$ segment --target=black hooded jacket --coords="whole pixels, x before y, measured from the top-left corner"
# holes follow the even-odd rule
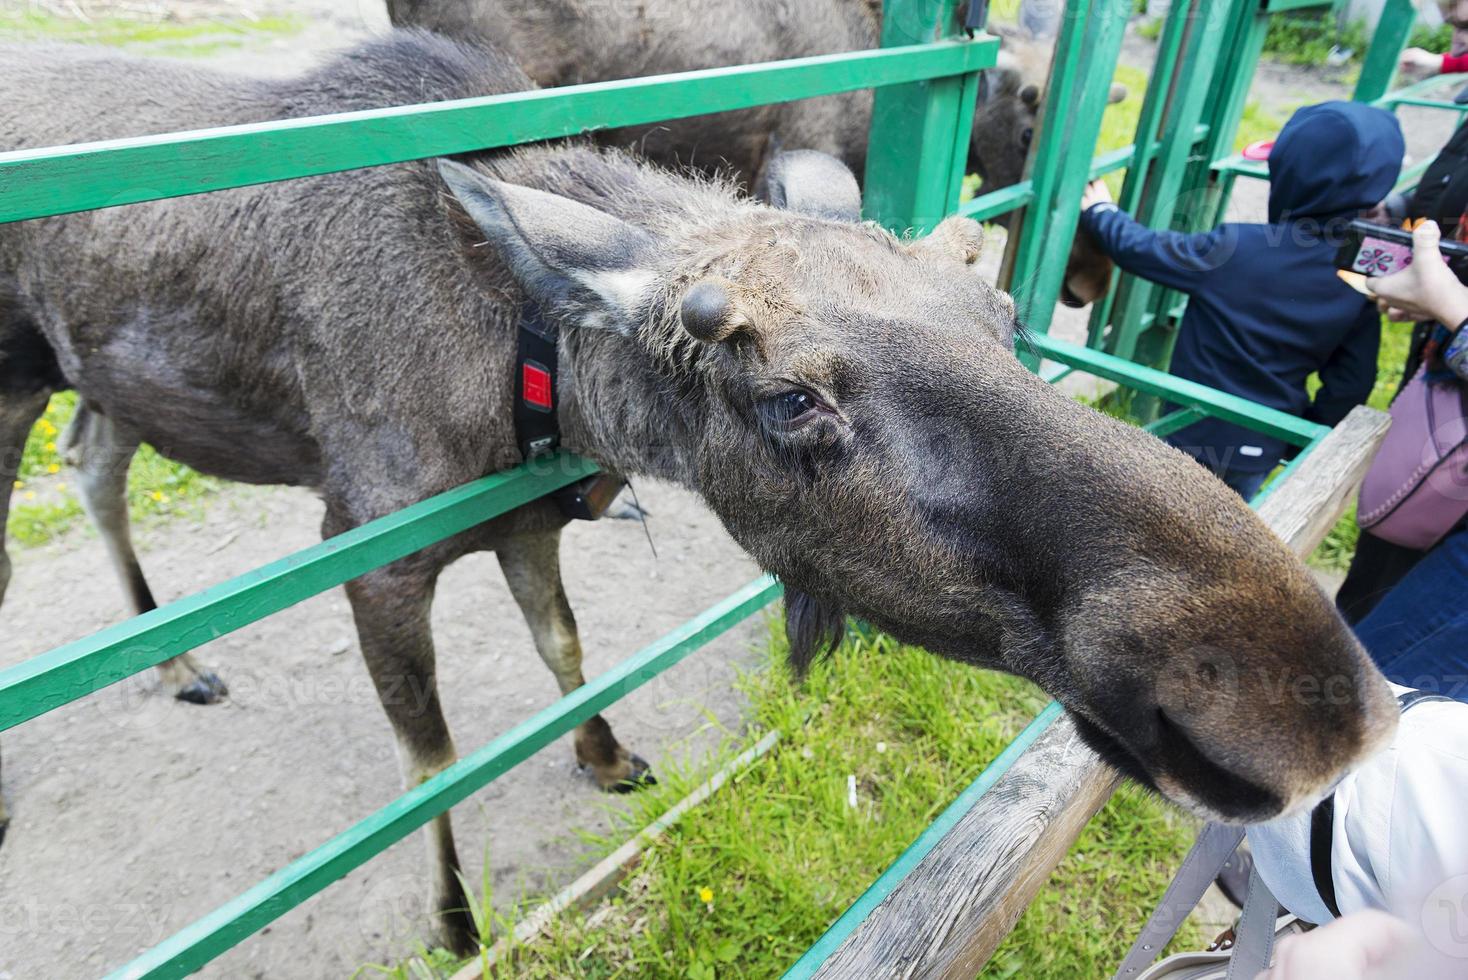
[[[1368,397],[1375,381],[1381,319],[1373,305],[1335,276],[1335,257],[1349,219],[1385,198],[1398,177],[1405,149],[1399,123],[1391,113],[1359,103],[1329,102],[1297,110],[1278,138],[1270,154],[1269,224],[1226,224],[1204,234],[1149,230],[1110,204],[1094,205],[1082,217],[1083,223],[1122,269],[1190,295],[1171,364],[1171,373],[1331,426]],[[1176,433],[1168,440],[1216,471],[1263,472],[1271,469],[1291,450],[1283,441],[1211,418]],[[1306,378],[1318,371],[1323,385],[1312,402],[1306,390]]]

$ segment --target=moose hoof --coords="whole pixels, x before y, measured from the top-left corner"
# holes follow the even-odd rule
[[[437,931],[437,937],[441,946],[459,957],[467,957],[475,953],[480,947],[480,937],[469,912],[461,903],[457,908],[441,910],[438,914],[439,920]]]
[[[619,779],[604,785],[603,790],[607,792],[622,794],[633,792],[657,784],[657,780],[651,771],[650,763],[638,755],[632,754],[628,757],[629,770],[628,774]]]
[[[206,671],[200,674],[179,690],[175,696],[178,700],[193,704],[204,705],[216,703],[223,699],[228,693],[226,685],[215,673]]]

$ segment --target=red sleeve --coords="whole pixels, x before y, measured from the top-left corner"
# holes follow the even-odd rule
[[[1446,74],[1455,73],[1463,73],[1468,72],[1468,54],[1458,55],[1444,54],[1441,72]]]

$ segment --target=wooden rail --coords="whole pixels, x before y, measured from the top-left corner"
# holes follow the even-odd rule
[[[820,978],[973,978],[1048,879],[1077,836],[1114,791],[1118,776],[1082,743],[1068,716],[1060,716],[900,882],[815,973]],[[1390,424],[1386,414],[1360,406],[1284,475],[1259,506],[1260,517],[1301,557],[1312,552],[1343,512]]]

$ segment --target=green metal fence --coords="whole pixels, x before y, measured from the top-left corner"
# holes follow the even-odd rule
[[[994,63],[997,41],[984,34],[967,40],[956,27],[956,0],[889,0],[884,49],[558,89],[0,154],[0,222],[30,219],[562,136],[585,131],[877,87],[866,187],[869,215],[898,230],[927,228],[955,210],[984,218],[1022,207],[1011,265],[1038,355],[1180,406],[1148,427],[1163,434],[1210,414],[1280,437],[1309,451],[1327,431],[1321,427],[1101,351],[1045,336],[1068,243],[1075,227],[1079,190],[1088,177],[1129,166],[1124,202],[1155,206],[1157,188],[1142,179],[1172,180],[1221,134],[1220,121],[1197,107],[1202,95],[1177,93],[1184,69],[1203,71],[1225,59],[1201,52],[1196,17],[1239,19],[1258,3],[1211,0],[1175,4],[1159,54],[1159,72],[1149,86],[1136,145],[1090,159],[1130,3],[1073,4],[1059,40],[1052,103],[1037,138],[1030,180],[957,207],[978,71]],[[594,462],[562,453],[472,482],[186,598],[0,672],[0,730],[8,729],[595,472]],[[200,967],[737,623],[780,597],[780,584],[766,575],[749,585],[175,935],[113,974],[128,977],[179,977]],[[974,798],[1024,744],[1023,736],[962,799]],[[1134,314],[1147,304],[1123,293],[1115,308]],[[1052,705],[1030,727],[1042,728],[1058,709]]]
[[[1058,165],[1071,171],[1068,192],[1083,169],[1089,178],[1128,168],[1119,205],[1151,226],[1203,231],[1222,220],[1236,176],[1268,178],[1267,166],[1230,152],[1272,13],[1325,5],[1324,0],[1195,0],[1174,4],[1160,34],[1156,59],[1133,145],[1090,159],[1060,161],[1042,137],[1031,165],[1052,186],[1059,179],[1049,171]],[[1252,503],[1256,508],[1315,448],[1329,430],[1290,416],[1265,418],[1256,406],[1217,400],[1218,393],[1120,357],[1166,365],[1181,308],[1181,297],[1146,282],[1119,275],[1120,284],[1093,307],[1087,346],[1071,345],[1042,334],[1032,339],[1040,354],[1064,367],[1051,381],[1075,370],[1110,380],[1125,388],[1182,406],[1142,426],[1160,437],[1212,414],[1276,436],[1302,448]],[[972,782],[784,975],[784,980],[813,977],[918,864],[1063,712],[1053,701]],[[1462,125],[1468,107],[1434,95],[1444,87],[1461,87],[1463,80],[1432,77],[1395,91],[1389,91],[1418,10],[1412,0],[1387,0],[1352,97],[1387,109],[1412,106],[1456,112]],[[1035,202],[1046,202],[1038,178],[967,202],[960,211],[984,219]],[[1055,241],[1068,245],[1069,237],[1052,238],[1049,254],[1017,261],[1009,270],[1016,288],[1038,281],[1036,263],[1049,261],[1052,281],[1064,257]],[[1054,307],[1053,282],[1047,281],[1032,288],[1042,301],[1027,306],[1030,328],[1044,331]],[[1066,60],[1061,43],[1053,71],[1081,72],[1092,89],[1111,79],[1101,65]],[[1051,196],[1050,227],[1073,228],[1059,198]],[[1403,170],[1397,189],[1414,187],[1431,158]],[[1078,20],[1067,16],[1066,32],[1078,33]],[[1102,7],[1089,17],[1118,16]],[[1216,45],[1217,51],[1198,51],[1199,46]]]

